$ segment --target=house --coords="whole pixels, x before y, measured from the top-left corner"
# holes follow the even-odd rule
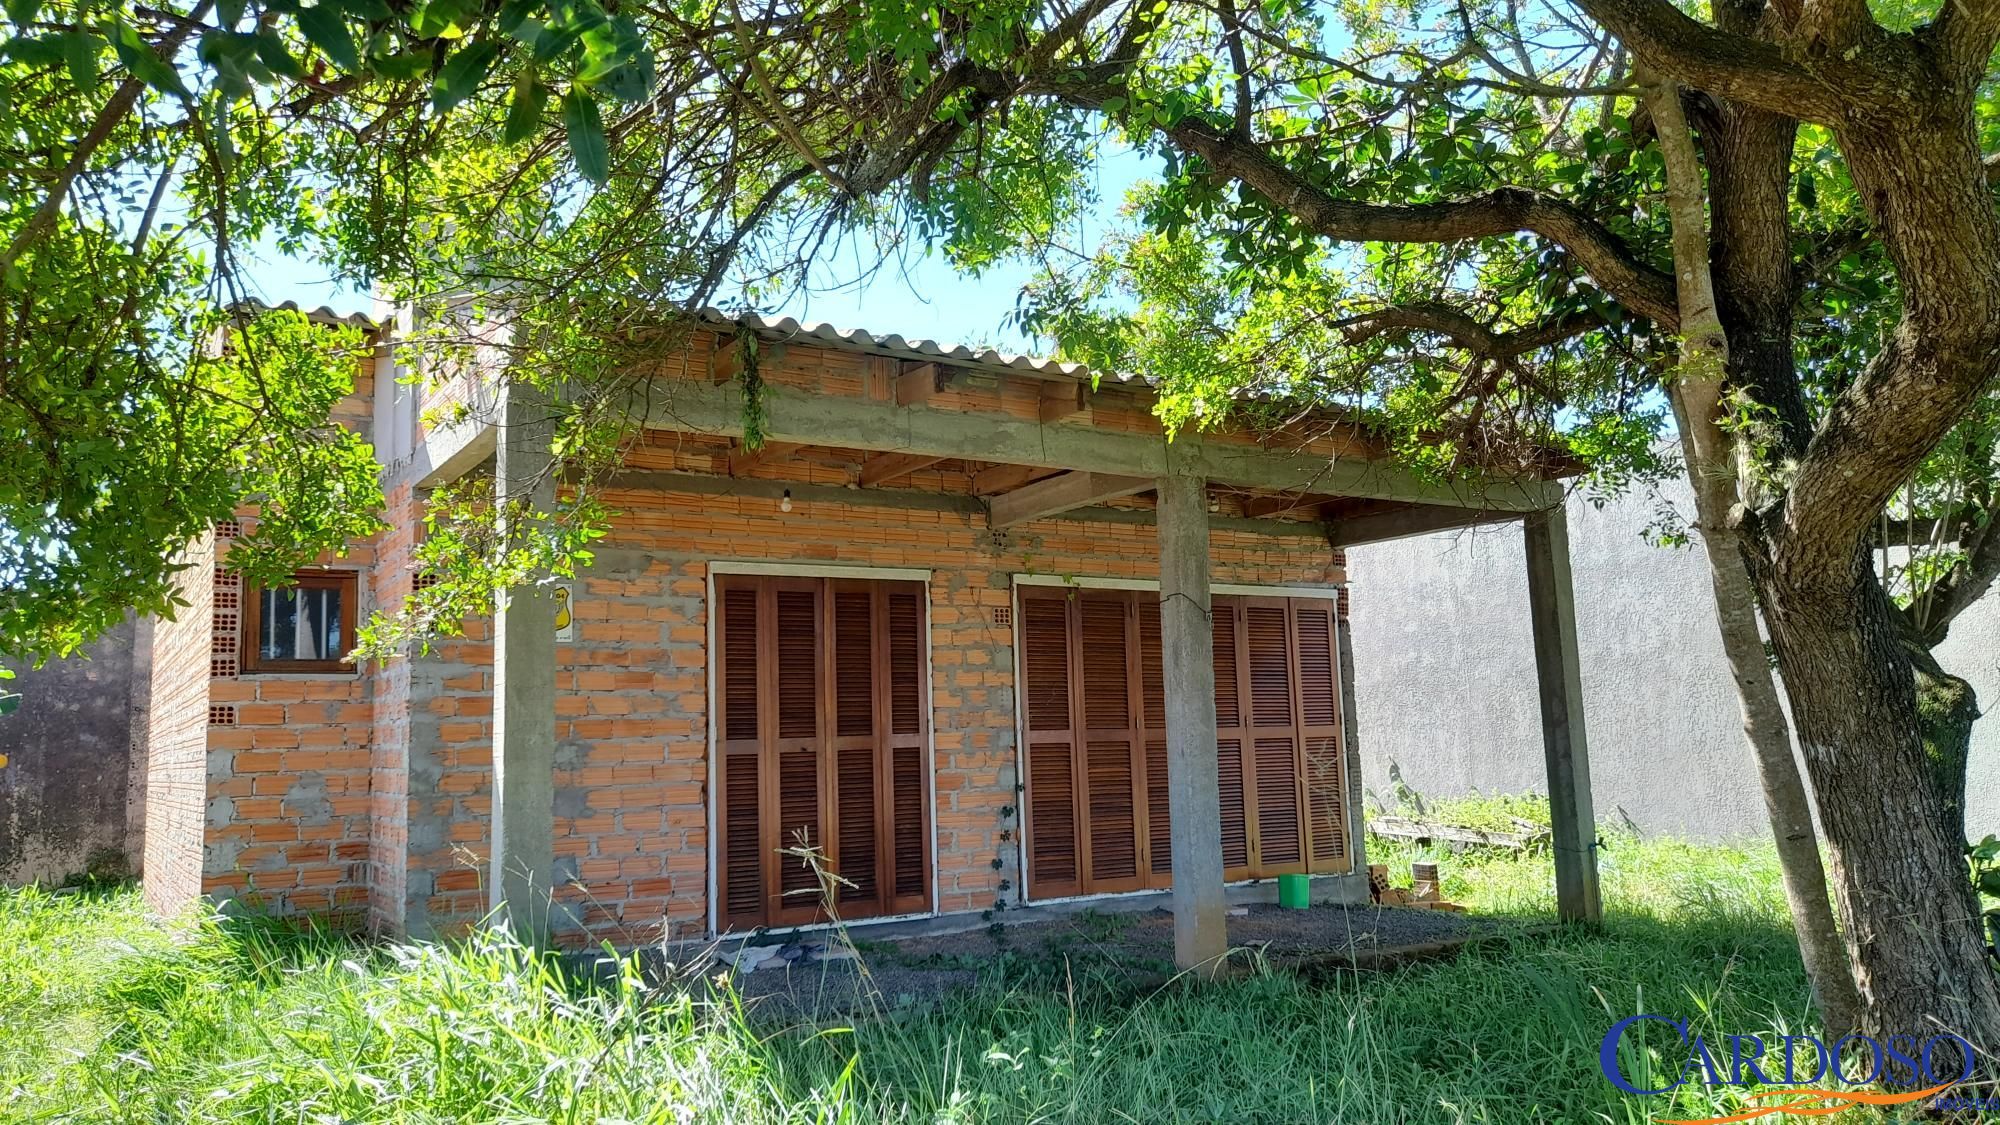
[[[494,916],[568,944],[689,938],[824,921],[815,873],[789,849],[808,842],[841,878],[835,906],[844,920],[961,914],[1171,888],[1183,964],[1221,953],[1225,884],[1304,872],[1324,897],[1364,897],[1343,549],[1357,543],[1494,520],[1526,519],[1536,649],[1559,831],[1576,838],[1555,851],[1565,915],[1597,914],[1589,793],[1559,486],[1538,479],[1456,490],[1410,476],[1366,433],[1336,414],[1297,419],[1280,433],[1163,436],[1147,386],[1044,360],[770,319],[706,314],[666,345],[631,409],[645,427],[604,496],[619,514],[591,566],[568,583],[509,590],[494,618],[424,654],[359,667],[345,661],[357,619],[401,601],[420,578],[410,563],[428,489],[489,465],[498,500],[549,503],[549,404],[479,368],[413,387],[395,368],[393,328],[374,328],[379,358],[338,417],[368,434],[381,460],[390,529],[278,589],[247,588],[224,567],[232,525],[189,546],[181,593],[192,609],[152,630],[145,893],[164,912],[205,896],[283,915],[327,915],[380,934],[447,935]],[[763,442],[744,442],[744,363],[755,355]],[[471,409],[442,423],[430,407],[455,400]]]

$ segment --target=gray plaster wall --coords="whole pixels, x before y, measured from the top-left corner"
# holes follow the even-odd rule
[[[1656,548],[1641,535],[1663,507],[1692,512],[1684,482],[1635,492],[1600,507],[1578,496],[1568,506],[1593,796],[1599,819],[1627,818],[1647,833],[1712,839],[1768,833],[1753,759],[1743,742],[1735,693],[1715,632],[1704,558],[1698,548]],[[1507,525],[1358,547],[1349,550],[1357,705],[1364,784],[1373,795],[1386,796],[1393,769],[1407,786],[1425,795],[1546,791],[1520,527]],[[1988,712],[2000,711],[2000,589],[1963,615],[1940,654],[1947,667],[1971,680]],[[2000,830],[2000,717],[1976,725],[1968,798],[1968,832],[1975,838]]]
[[[39,669],[14,666],[18,677],[5,685],[24,696],[14,714],[0,717],[0,753],[8,760],[0,770],[0,886],[55,881],[90,870],[106,875],[136,872],[141,823],[134,738],[135,624],[128,619],[89,648],[87,657],[55,661]]]

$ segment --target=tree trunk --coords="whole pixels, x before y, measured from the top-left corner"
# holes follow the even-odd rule
[[[1833,915],[1809,801],[1793,752],[1789,724],[1766,660],[1739,522],[1735,454],[1719,422],[1729,349],[1714,296],[1701,169],[1683,112],[1676,83],[1651,82],[1650,102],[1666,169],[1681,320],[1681,358],[1667,392],[1674,408],[1697,513],[1697,523],[1708,558],[1717,626],[1736,683],[1745,737],[1753,751],[1779,857],[1786,896],[1800,944],[1801,956],[1830,1042],[1856,1028],[1859,1002]]]
[[[1985,958],[1963,856],[1962,799],[1948,794],[1922,732],[1913,668],[1896,611],[1881,587],[1865,549],[1855,550],[1844,591],[1793,586],[1783,567],[1762,559],[1757,578],[1838,879],[1842,919],[1856,983],[1865,1006],[1864,1029],[1877,1036],[1957,1033],[1983,1051],[2000,1050],[2000,987]]]

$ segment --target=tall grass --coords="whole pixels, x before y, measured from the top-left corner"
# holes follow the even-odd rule
[[[1056,988],[978,991],[928,1010],[840,1026],[772,1026],[699,981],[642,974],[633,961],[587,982],[492,935],[453,945],[369,946],[240,921],[208,921],[171,933],[148,919],[130,890],[57,897],[29,889],[0,897],[0,1120],[142,1122],[1068,1121],[1637,1122],[1711,1115],[1742,1104],[1737,1094],[1636,1098],[1616,1092],[1597,1071],[1597,1044],[1612,1021],[1642,1011],[1685,1017],[1713,1032],[1803,1029],[1812,1016],[1768,851],[1618,841],[1604,859],[1610,918],[1600,931],[1515,939],[1448,962],[1383,974],[1255,972],[1217,985],[1180,981],[1150,990],[1077,974]],[[1445,892],[1484,910],[1544,916],[1552,893],[1547,857],[1448,860]],[[1636,1063],[1674,1072],[1682,1060],[1664,1049]]]

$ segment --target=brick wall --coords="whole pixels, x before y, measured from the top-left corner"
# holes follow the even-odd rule
[[[341,927],[361,923],[366,908],[370,830],[371,748],[375,719],[369,679],[353,673],[243,675],[239,651],[244,593],[243,579],[225,567],[233,526],[220,528],[212,581],[213,600],[207,740],[209,789],[202,890],[216,900],[274,915],[313,914]],[[368,579],[374,548],[360,544],[343,557],[319,560],[330,568],[360,571],[358,614],[363,621],[372,608]]]
[[[941,506],[894,508],[797,499],[787,513],[776,498],[630,490],[607,497],[624,515],[575,590],[576,636],[558,654],[556,834],[564,940],[636,942],[699,935],[707,918],[707,583],[710,559],[929,569],[939,903],[944,911],[982,910],[1020,897],[1012,631],[1007,619],[1014,573],[1153,579],[1157,576],[1155,531],[1149,524],[1045,520],[996,537],[978,515]],[[411,930],[450,933],[482,915],[490,817],[490,646],[481,632],[443,645],[427,678],[435,693],[411,697],[409,917]],[[1247,585],[1340,581],[1339,561],[1309,527],[1295,540],[1219,530],[1213,534],[1214,582]]]
[[[206,536],[187,547],[180,559],[188,565],[176,578],[177,599],[188,604],[175,619],[152,623],[145,731],[147,769],[143,891],[151,909],[170,916],[190,908],[202,894],[204,837],[209,795],[207,751],[214,539]]]

